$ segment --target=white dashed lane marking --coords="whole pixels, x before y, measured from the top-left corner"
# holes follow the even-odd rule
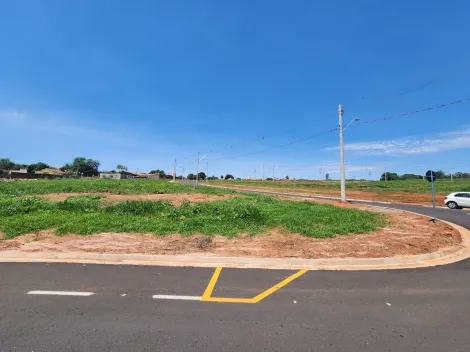
[[[153,295],[152,298],[154,299],[158,299],[177,300],[186,300],[199,301],[201,300],[201,296],[193,296],[175,295]]]
[[[52,295],[71,296],[91,296],[95,294],[92,292],[83,292],[65,291],[29,291],[28,294],[33,295]]]

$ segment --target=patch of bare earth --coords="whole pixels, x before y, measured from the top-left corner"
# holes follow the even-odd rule
[[[57,201],[61,201],[73,196],[90,195],[96,195],[103,196],[102,201],[111,202],[117,202],[130,200],[137,201],[135,200],[150,201],[169,201],[175,206],[179,206],[184,199],[193,202],[201,202],[210,201],[240,197],[240,195],[219,195],[197,194],[189,193],[191,194],[134,194],[128,195],[104,193],[56,193],[54,194],[49,194],[37,195],[37,196],[48,200]]]
[[[347,195],[349,199],[353,199],[388,202],[393,203],[403,203],[427,205],[432,205],[432,199],[430,194],[422,193],[398,192],[391,192],[385,191],[381,192],[353,190],[349,189]],[[293,193],[307,195],[312,195],[340,198],[340,190],[330,189],[301,188],[301,187],[294,188],[292,185],[288,185],[284,188],[280,187],[272,187],[260,186],[223,184],[224,188],[257,190],[275,192],[288,194]],[[436,194],[436,205],[444,205],[445,194]]]
[[[387,227],[368,234],[355,234],[326,239],[316,239],[296,234],[285,234],[279,229],[275,229],[264,235],[250,236],[242,234],[231,240],[221,236],[207,236],[203,235],[183,236],[176,234],[164,236],[149,234],[115,233],[106,233],[84,236],[77,235],[55,236],[51,230],[20,236],[13,239],[0,241],[0,250],[19,250],[27,252],[83,252],[106,253],[138,253],[145,254],[235,256],[282,258],[339,258],[354,257],[358,258],[379,257],[390,257],[400,255],[414,255],[432,252],[445,247],[458,246],[461,241],[460,235],[457,230],[443,223],[434,224],[426,217],[394,210],[385,210],[389,218],[389,223]],[[384,212],[380,209],[368,208],[366,209]]]

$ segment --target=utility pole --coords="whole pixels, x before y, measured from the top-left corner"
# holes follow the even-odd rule
[[[256,168],[254,168],[254,180],[256,180]]]
[[[208,171],[208,162],[206,162],[206,181],[208,181],[208,174],[209,176]]]
[[[262,179],[264,182],[265,176],[265,168],[263,163],[262,174]]]
[[[198,152],[197,160],[197,164],[196,179],[196,186],[200,185],[199,184],[199,167],[200,157],[200,153]]]
[[[344,155],[343,134],[343,115],[344,111],[342,105],[338,105],[339,128],[340,150],[340,170],[341,196],[341,200],[342,202],[346,202],[346,193],[345,174]]]
[[[451,166],[450,170],[451,182],[453,182],[453,174],[452,171],[453,173],[453,169]]]
[[[321,164],[320,171],[320,180],[324,179],[323,178],[323,167]]]
[[[387,181],[387,166],[385,163],[385,168],[384,179],[386,183]]]
[[[173,178],[173,182],[175,182],[176,178],[176,167],[177,161],[175,157],[174,163]]]
[[[275,178],[275,167],[273,164],[272,174],[273,172],[273,182]]]

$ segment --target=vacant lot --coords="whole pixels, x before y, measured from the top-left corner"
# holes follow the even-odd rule
[[[195,187],[152,180],[44,180],[0,183],[0,250],[47,251],[82,251],[120,253],[184,254],[201,252],[214,255],[240,255],[264,257],[377,257],[423,253],[458,244],[460,240],[457,232],[445,224],[431,225],[426,218],[401,214],[387,214],[364,210],[350,204],[331,204],[294,200],[201,187]]]
[[[431,191],[431,185],[428,181],[416,180],[410,180],[408,181],[348,181],[346,184],[348,198],[353,199],[375,200],[388,202],[411,203],[423,204],[428,205],[432,204]],[[338,181],[257,181],[242,180],[240,181],[211,181],[209,185],[235,188],[255,189],[287,193],[300,193],[308,195],[318,195],[334,197],[340,197],[340,185]],[[442,206],[445,196],[451,192],[462,191],[470,191],[470,180],[466,179],[464,181],[458,180],[451,182],[448,180],[437,180],[435,184],[436,188],[436,200],[437,204]]]
[[[416,180],[378,181],[349,181],[345,183],[349,190],[383,192],[428,193],[431,191],[431,184],[426,180]],[[335,180],[329,181],[295,181],[291,180],[279,181],[264,181],[242,180],[232,180],[228,181],[210,181],[210,184],[231,185],[241,185],[269,187],[284,188],[294,188],[321,190],[340,190],[340,182]],[[445,194],[461,191],[470,191],[470,179],[456,179],[452,182],[448,179],[438,179],[435,183],[435,192]]]

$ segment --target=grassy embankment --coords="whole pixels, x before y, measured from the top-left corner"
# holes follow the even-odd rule
[[[69,192],[104,192],[124,194],[203,193],[217,194],[232,193],[228,191],[202,187],[198,188],[154,180],[42,180],[5,183],[0,183],[0,229],[5,235],[5,239],[28,233],[49,229],[53,229],[57,235],[72,233],[84,235],[105,232],[152,233],[158,235],[177,233],[188,235],[199,233],[209,235],[217,234],[230,237],[240,233],[247,233],[253,235],[264,233],[273,228],[278,228],[287,233],[298,233],[312,237],[322,238],[353,233],[365,233],[373,231],[385,225],[386,219],[381,214],[308,202],[287,201],[259,195],[247,195],[243,197],[200,203],[184,202],[181,207],[176,207],[165,201],[128,201],[116,203],[107,203],[105,199],[98,195],[85,195],[70,197],[63,201],[50,201],[34,196],[34,194]]]

